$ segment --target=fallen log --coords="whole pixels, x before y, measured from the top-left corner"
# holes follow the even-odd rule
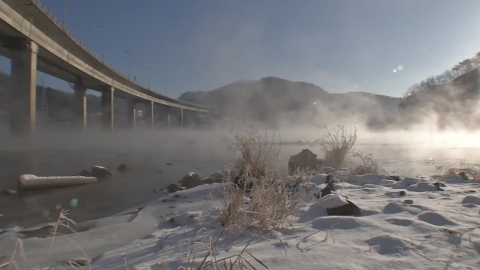
[[[93,183],[97,182],[97,178],[93,177],[77,176],[56,176],[40,177],[35,175],[29,174],[24,174],[19,177],[18,183],[18,187],[23,190],[28,189],[35,189],[57,187],[86,184]]]

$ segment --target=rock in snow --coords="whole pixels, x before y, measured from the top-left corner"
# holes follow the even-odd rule
[[[113,174],[111,171],[104,167],[100,166],[93,166],[91,170],[91,175],[94,177],[99,178],[103,178],[112,176]]]

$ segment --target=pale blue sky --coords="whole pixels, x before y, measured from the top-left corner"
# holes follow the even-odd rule
[[[331,1],[289,0],[246,0],[236,1],[214,0],[68,0],[67,10],[67,27],[85,44],[99,55],[105,50],[106,61],[124,73],[128,74],[128,55],[123,51],[128,50],[132,52],[132,75],[146,85],[148,80],[146,65],[150,67],[152,88],[158,91],[165,89],[165,76],[168,77],[169,95],[175,97],[186,91],[210,90],[241,79],[258,79],[269,76],[314,83],[329,92],[363,91],[395,96],[399,96],[412,84],[432,75],[439,74],[456,63],[480,51],[480,0],[339,0]],[[43,4],[62,22],[64,9],[64,0],[41,0]],[[66,90],[69,85],[48,80],[47,84]],[[403,70],[394,74],[393,70],[399,65],[403,65]]]

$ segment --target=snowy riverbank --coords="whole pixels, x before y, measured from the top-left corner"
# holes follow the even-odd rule
[[[479,211],[480,203],[479,184],[464,180],[458,176],[449,177],[435,176],[419,179],[407,178],[400,181],[387,180],[378,175],[355,176],[351,175],[341,175],[338,182],[334,184],[337,190],[332,194],[315,201],[308,202],[302,208],[294,224],[267,234],[244,228],[228,227],[214,246],[214,256],[223,270],[223,259],[232,255],[232,263],[248,243],[247,251],[253,255],[255,260],[245,251],[243,257],[258,269],[263,269],[262,263],[270,269],[476,269],[480,268],[480,224]],[[50,266],[73,259],[85,257],[79,246],[92,260],[91,265],[92,269],[154,269],[177,269],[181,266],[196,269],[207,255],[210,241],[215,241],[223,228],[217,220],[221,200],[219,196],[224,188],[222,184],[211,184],[170,194],[143,208],[123,215],[78,224],[73,227],[79,233],[56,237],[48,262]],[[43,263],[51,243],[51,238],[29,238],[23,240],[26,261],[15,255],[19,269],[29,269]],[[343,194],[362,209],[362,216],[328,216],[326,210],[333,201],[341,204]],[[0,238],[0,250],[1,264],[10,258],[13,247],[10,234],[2,234]],[[309,180],[320,185],[325,182],[325,175],[317,175]],[[439,190],[432,184],[438,181],[446,185]],[[413,204],[405,204],[404,200],[412,200]],[[405,191],[405,196],[400,196],[400,191]],[[63,265],[52,269],[64,269]]]

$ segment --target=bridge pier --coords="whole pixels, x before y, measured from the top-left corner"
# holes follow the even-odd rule
[[[181,108],[180,119],[180,126],[184,126],[184,112],[183,108]]]
[[[147,125],[149,129],[153,129],[154,127],[154,103],[155,102],[151,101],[146,104],[146,109],[145,116],[147,120]]]
[[[87,101],[86,97],[87,89],[82,79],[80,77],[74,85],[74,91],[73,108],[74,128],[77,129],[85,130],[87,125]]]
[[[136,111],[135,107],[136,103],[134,100],[127,100],[127,119],[128,123],[132,129],[135,129],[136,127]]]
[[[111,86],[106,86],[102,91],[101,97],[102,113],[102,125],[104,130],[113,131],[114,129],[114,88]]]
[[[31,41],[27,41],[24,39],[14,40],[14,44],[11,49],[11,76],[12,80],[11,91],[11,105],[9,113],[11,133],[20,134],[32,135],[35,133],[36,123],[36,75],[37,63],[38,45]]]

